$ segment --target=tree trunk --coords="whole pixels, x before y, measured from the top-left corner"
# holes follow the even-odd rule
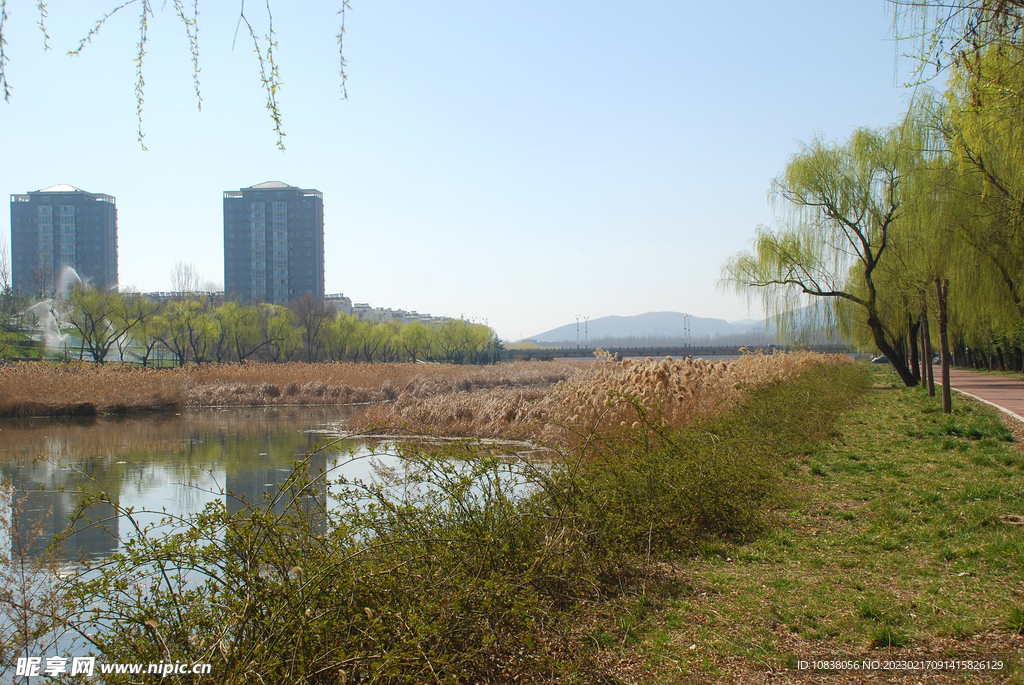
[[[928,317],[926,307],[922,311],[922,344],[926,364],[927,378],[929,396],[934,398],[935,394],[934,371],[932,361],[932,352]]]
[[[908,367],[904,356],[885,340],[885,333],[882,324],[876,315],[869,314],[867,322],[877,348],[888,359],[906,387],[914,387],[919,384],[913,373]]]
[[[942,411],[947,414],[951,413],[951,394],[949,372],[950,360],[948,340],[947,315],[948,279],[936,279],[938,306],[938,318],[940,333],[940,342],[942,358]]]
[[[916,321],[908,315],[909,321],[909,329],[908,340],[910,348],[910,364],[916,381],[921,382],[923,377],[920,371],[917,335],[920,327],[920,320]]]

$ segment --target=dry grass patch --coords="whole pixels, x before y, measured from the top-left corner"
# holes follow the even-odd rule
[[[745,388],[789,378],[817,363],[852,363],[845,355],[823,355],[807,352],[769,354],[746,354],[735,360],[715,363],[701,359],[611,360],[577,365],[546,393],[543,383],[525,386],[487,388],[485,392],[466,392],[454,386],[425,396],[405,392],[393,403],[371,409],[366,418],[376,424],[451,437],[528,438],[556,445],[568,446],[595,434],[605,434],[623,427],[638,426],[638,410],[649,417],[657,417],[671,427],[687,425],[697,417],[714,415],[734,405]]]
[[[304,363],[266,364],[257,363],[193,366],[170,369],[141,369],[118,365],[23,363],[0,367],[0,417],[82,415],[223,406],[328,405],[385,402],[405,398],[413,403],[437,395],[496,389],[538,388],[540,393],[574,375],[580,363],[564,362],[542,363],[518,362],[488,366],[405,364]]]
[[[0,366],[0,417],[50,416],[85,416],[100,413],[122,413],[169,410],[183,405],[188,380],[180,373],[126,367],[100,366],[84,363],[52,364],[31,362]]]

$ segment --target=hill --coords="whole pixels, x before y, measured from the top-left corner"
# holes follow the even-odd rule
[[[592,343],[607,339],[641,338],[680,339],[687,338],[687,317],[689,326],[689,339],[695,341],[744,333],[765,333],[765,320],[746,320],[734,323],[721,319],[690,316],[677,312],[650,312],[633,316],[609,316],[590,320],[586,325],[587,338]],[[574,345],[577,338],[577,324],[574,322],[530,337],[540,343],[571,341]],[[584,338],[584,322],[579,323],[579,338],[582,344]]]

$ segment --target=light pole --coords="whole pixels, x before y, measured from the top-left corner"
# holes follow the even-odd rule
[[[585,348],[589,350],[589,344],[588,327],[589,315],[584,318],[584,332]]]
[[[579,326],[580,315],[576,315],[576,324],[577,346],[577,351],[580,347],[580,343]]]

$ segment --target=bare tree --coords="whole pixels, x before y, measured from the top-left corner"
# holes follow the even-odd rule
[[[5,296],[12,291],[11,266],[10,254],[4,236],[0,233],[0,297]]]
[[[198,270],[194,264],[178,261],[170,272],[171,284],[171,289],[175,294],[180,295],[193,294],[199,292],[202,288],[203,279]]]
[[[337,315],[335,310],[326,304],[324,300],[307,293],[293,300],[288,306],[295,315],[303,329],[303,341],[306,352],[307,362],[314,362],[318,360],[321,352],[326,345],[329,324]]]

